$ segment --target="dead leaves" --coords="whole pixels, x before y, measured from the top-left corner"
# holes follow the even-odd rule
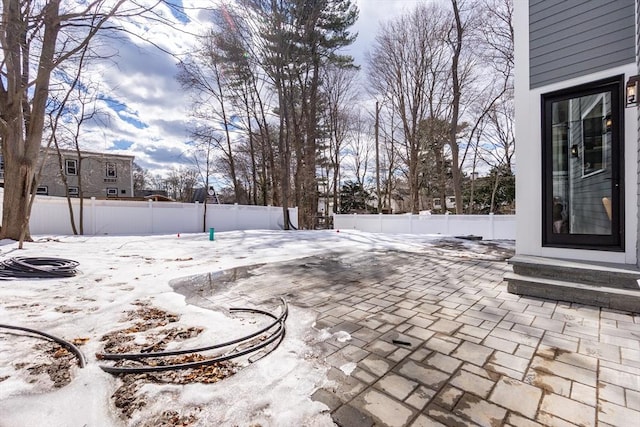
[[[75,345],[82,345],[86,344],[89,340],[89,338],[87,337],[77,337],[79,338],[75,338],[70,342]]]

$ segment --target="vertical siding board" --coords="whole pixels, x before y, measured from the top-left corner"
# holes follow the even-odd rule
[[[530,87],[532,88],[584,75],[617,66],[635,62],[635,0],[619,0],[613,1],[591,0],[586,2],[582,0],[531,0],[529,4],[530,24]]]

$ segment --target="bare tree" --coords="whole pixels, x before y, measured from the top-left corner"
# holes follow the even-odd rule
[[[198,125],[196,130],[192,132],[196,138],[205,141],[210,140],[213,133],[221,133],[224,137],[224,144],[218,144],[224,155],[229,166],[230,178],[233,183],[237,182],[235,163],[235,151],[232,140],[231,131],[232,126],[230,114],[231,94],[227,92],[228,86],[223,76],[223,71],[221,67],[221,56],[218,48],[215,44],[215,33],[203,38],[203,45],[197,59],[185,61],[179,64],[180,71],[178,75],[178,80],[184,88],[190,90],[192,94],[194,107],[193,116],[202,123],[207,123],[207,125]],[[239,198],[239,191],[234,185],[235,198]]]
[[[351,123],[348,136],[347,150],[349,154],[349,159],[348,166],[352,174],[355,178],[355,183],[364,187],[366,183],[366,178],[368,174],[374,148],[371,143],[371,137],[372,124],[369,118],[363,112],[359,111],[352,114],[349,119]]]
[[[332,194],[334,214],[338,212],[338,198],[340,189],[339,180],[341,163],[345,144],[352,124],[356,125],[356,131],[360,131],[357,120],[353,124],[350,120],[354,117],[352,110],[358,95],[356,83],[357,70],[353,69],[346,69],[338,67],[328,67],[323,74],[323,92],[325,100],[324,119],[329,141],[328,148],[329,159],[328,163],[331,175],[331,180],[328,191]]]
[[[197,142],[193,146],[191,156],[200,181],[209,194],[209,188],[212,188],[211,179],[214,172],[213,167],[216,153],[217,153],[216,147],[221,143],[220,138],[213,134],[207,137],[203,136],[199,138]],[[203,231],[206,231],[207,203],[207,197],[205,194],[203,214]]]
[[[475,123],[468,135],[465,153],[460,164],[461,169],[469,149],[473,150],[472,170],[475,172],[478,160],[486,162],[487,146],[494,147],[498,154],[489,156],[498,161],[487,163],[495,170],[511,174],[511,159],[514,149],[514,139],[508,135],[513,128],[513,66],[514,32],[512,23],[513,7],[513,0],[485,0],[482,5],[481,28],[477,37],[482,65],[485,70],[484,74],[492,77],[473,98],[479,100],[475,103],[476,117]],[[469,208],[471,212],[474,205],[474,193],[475,173],[472,174]],[[498,187],[499,173],[497,173],[493,193],[494,197]],[[493,201],[490,208],[493,209]]]
[[[151,189],[150,187],[153,183],[153,177],[147,168],[146,170],[134,161],[132,173],[134,192],[142,190]]]
[[[179,167],[181,168],[172,168],[165,180],[165,186],[170,197],[178,201],[185,202],[192,202],[195,187],[198,181],[198,170],[192,168]]]
[[[79,3],[56,0],[41,1],[35,0],[3,0],[0,42],[3,56],[0,65],[0,133],[5,170],[4,205],[0,238],[19,239],[21,248],[23,240],[30,239],[28,226],[30,216],[29,195],[35,190],[33,184],[38,155],[43,135],[52,72],[87,46],[101,29],[108,28],[108,22],[117,16],[130,16],[145,11],[134,3],[123,0],[95,0]]]
[[[446,75],[449,59],[446,47],[442,41],[450,28],[448,11],[438,4],[431,3],[418,5],[413,11],[383,25],[376,38],[373,50],[368,60],[370,81],[380,94],[388,99],[388,104],[395,110],[402,125],[403,139],[403,151],[398,153],[407,167],[405,170],[411,202],[411,211],[417,214],[419,207],[419,190],[420,186],[419,165],[421,147],[418,133],[421,121],[429,117],[441,118],[446,115],[448,86]]]
[[[378,34],[369,62],[369,79],[377,94],[387,100],[388,107],[395,110],[402,127],[397,146],[403,149],[395,151],[408,188],[411,212],[416,213],[421,205],[419,196],[423,187],[433,180],[425,180],[424,166],[431,163],[440,175],[438,189],[441,197],[445,197],[447,188],[454,190],[457,214],[463,212],[462,179],[468,160],[468,154],[475,152],[473,148],[483,121],[495,104],[508,94],[513,63],[512,52],[511,0],[486,0],[479,2],[464,0],[450,0],[450,7],[437,2],[418,5],[415,9],[398,18],[384,24]],[[448,123],[447,139],[442,140],[442,123]],[[451,184],[445,175],[451,173]],[[437,134],[438,146],[434,145]],[[428,160],[425,155],[435,157]]]
[[[320,117],[318,107],[320,99],[320,71],[329,64],[336,64],[345,67],[351,66],[352,58],[338,53],[339,49],[352,43],[356,38],[347,31],[357,17],[357,9],[351,0],[325,0],[310,2],[288,0],[276,2],[261,0],[240,0],[254,29],[252,40],[260,46],[256,50],[258,61],[264,68],[274,91],[277,95],[278,131],[279,182],[281,189],[285,228],[288,228],[288,210],[292,173],[295,202],[299,207],[299,225],[304,228],[313,228],[318,196],[316,173],[316,160],[319,149],[317,142],[321,136],[318,132]]]

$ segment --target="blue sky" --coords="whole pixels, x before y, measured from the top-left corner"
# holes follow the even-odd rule
[[[194,46],[195,40],[190,34],[199,33],[206,25],[206,13],[197,8],[202,4],[202,0],[169,0],[167,4],[161,5],[159,11],[166,17],[174,21],[174,27],[144,23],[130,26],[130,30],[140,35],[139,38],[124,37],[114,38],[102,37],[99,49],[113,56],[110,60],[90,65],[91,81],[97,88],[98,96],[97,105],[101,112],[110,116],[92,129],[87,129],[84,141],[85,148],[95,151],[108,151],[135,156],[136,163],[156,174],[165,175],[172,167],[189,166],[193,165],[188,151],[190,98],[176,81],[177,64],[180,57]],[[416,5],[419,0],[355,0],[360,9],[360,17],[352,31],[359,33],[357,41],[347,52],[355,57],[357,63],[364,67],[365,52],[370,48],[380,22]]]

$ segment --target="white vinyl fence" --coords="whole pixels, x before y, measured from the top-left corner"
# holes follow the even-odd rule
[[[142,201],[108,200],[84,199],[83,207],[84,227],[84,235],[127,235],[134,234],[141,235],[202,232],[213,228],[218,231],[257,229],[283,229],[283,211],[281,207],[206,204],[206,224],[204,220],[204,205],[199,203],[185,203]],[[32,211],[30,222],[31,235],[44,234],[69,235],[73,234],[69,215],[69,210],[66,198],[59,197],[37,196]],[[79,232],[79,199],[71,199],[77,226]],[[289,208],[291,224],[297,227],[297,208]],[[3,201],[0,197],[0,208]]]
[[[515,240],[516,228],[516,219],[515,215],[432,215],[413,215],[353,214],[334,214],[334,229],[354,229],[367,232],[382,233],[429,234],[437,234],[459,236],[466,236],[470,235],[481,236],[486,240]]]

